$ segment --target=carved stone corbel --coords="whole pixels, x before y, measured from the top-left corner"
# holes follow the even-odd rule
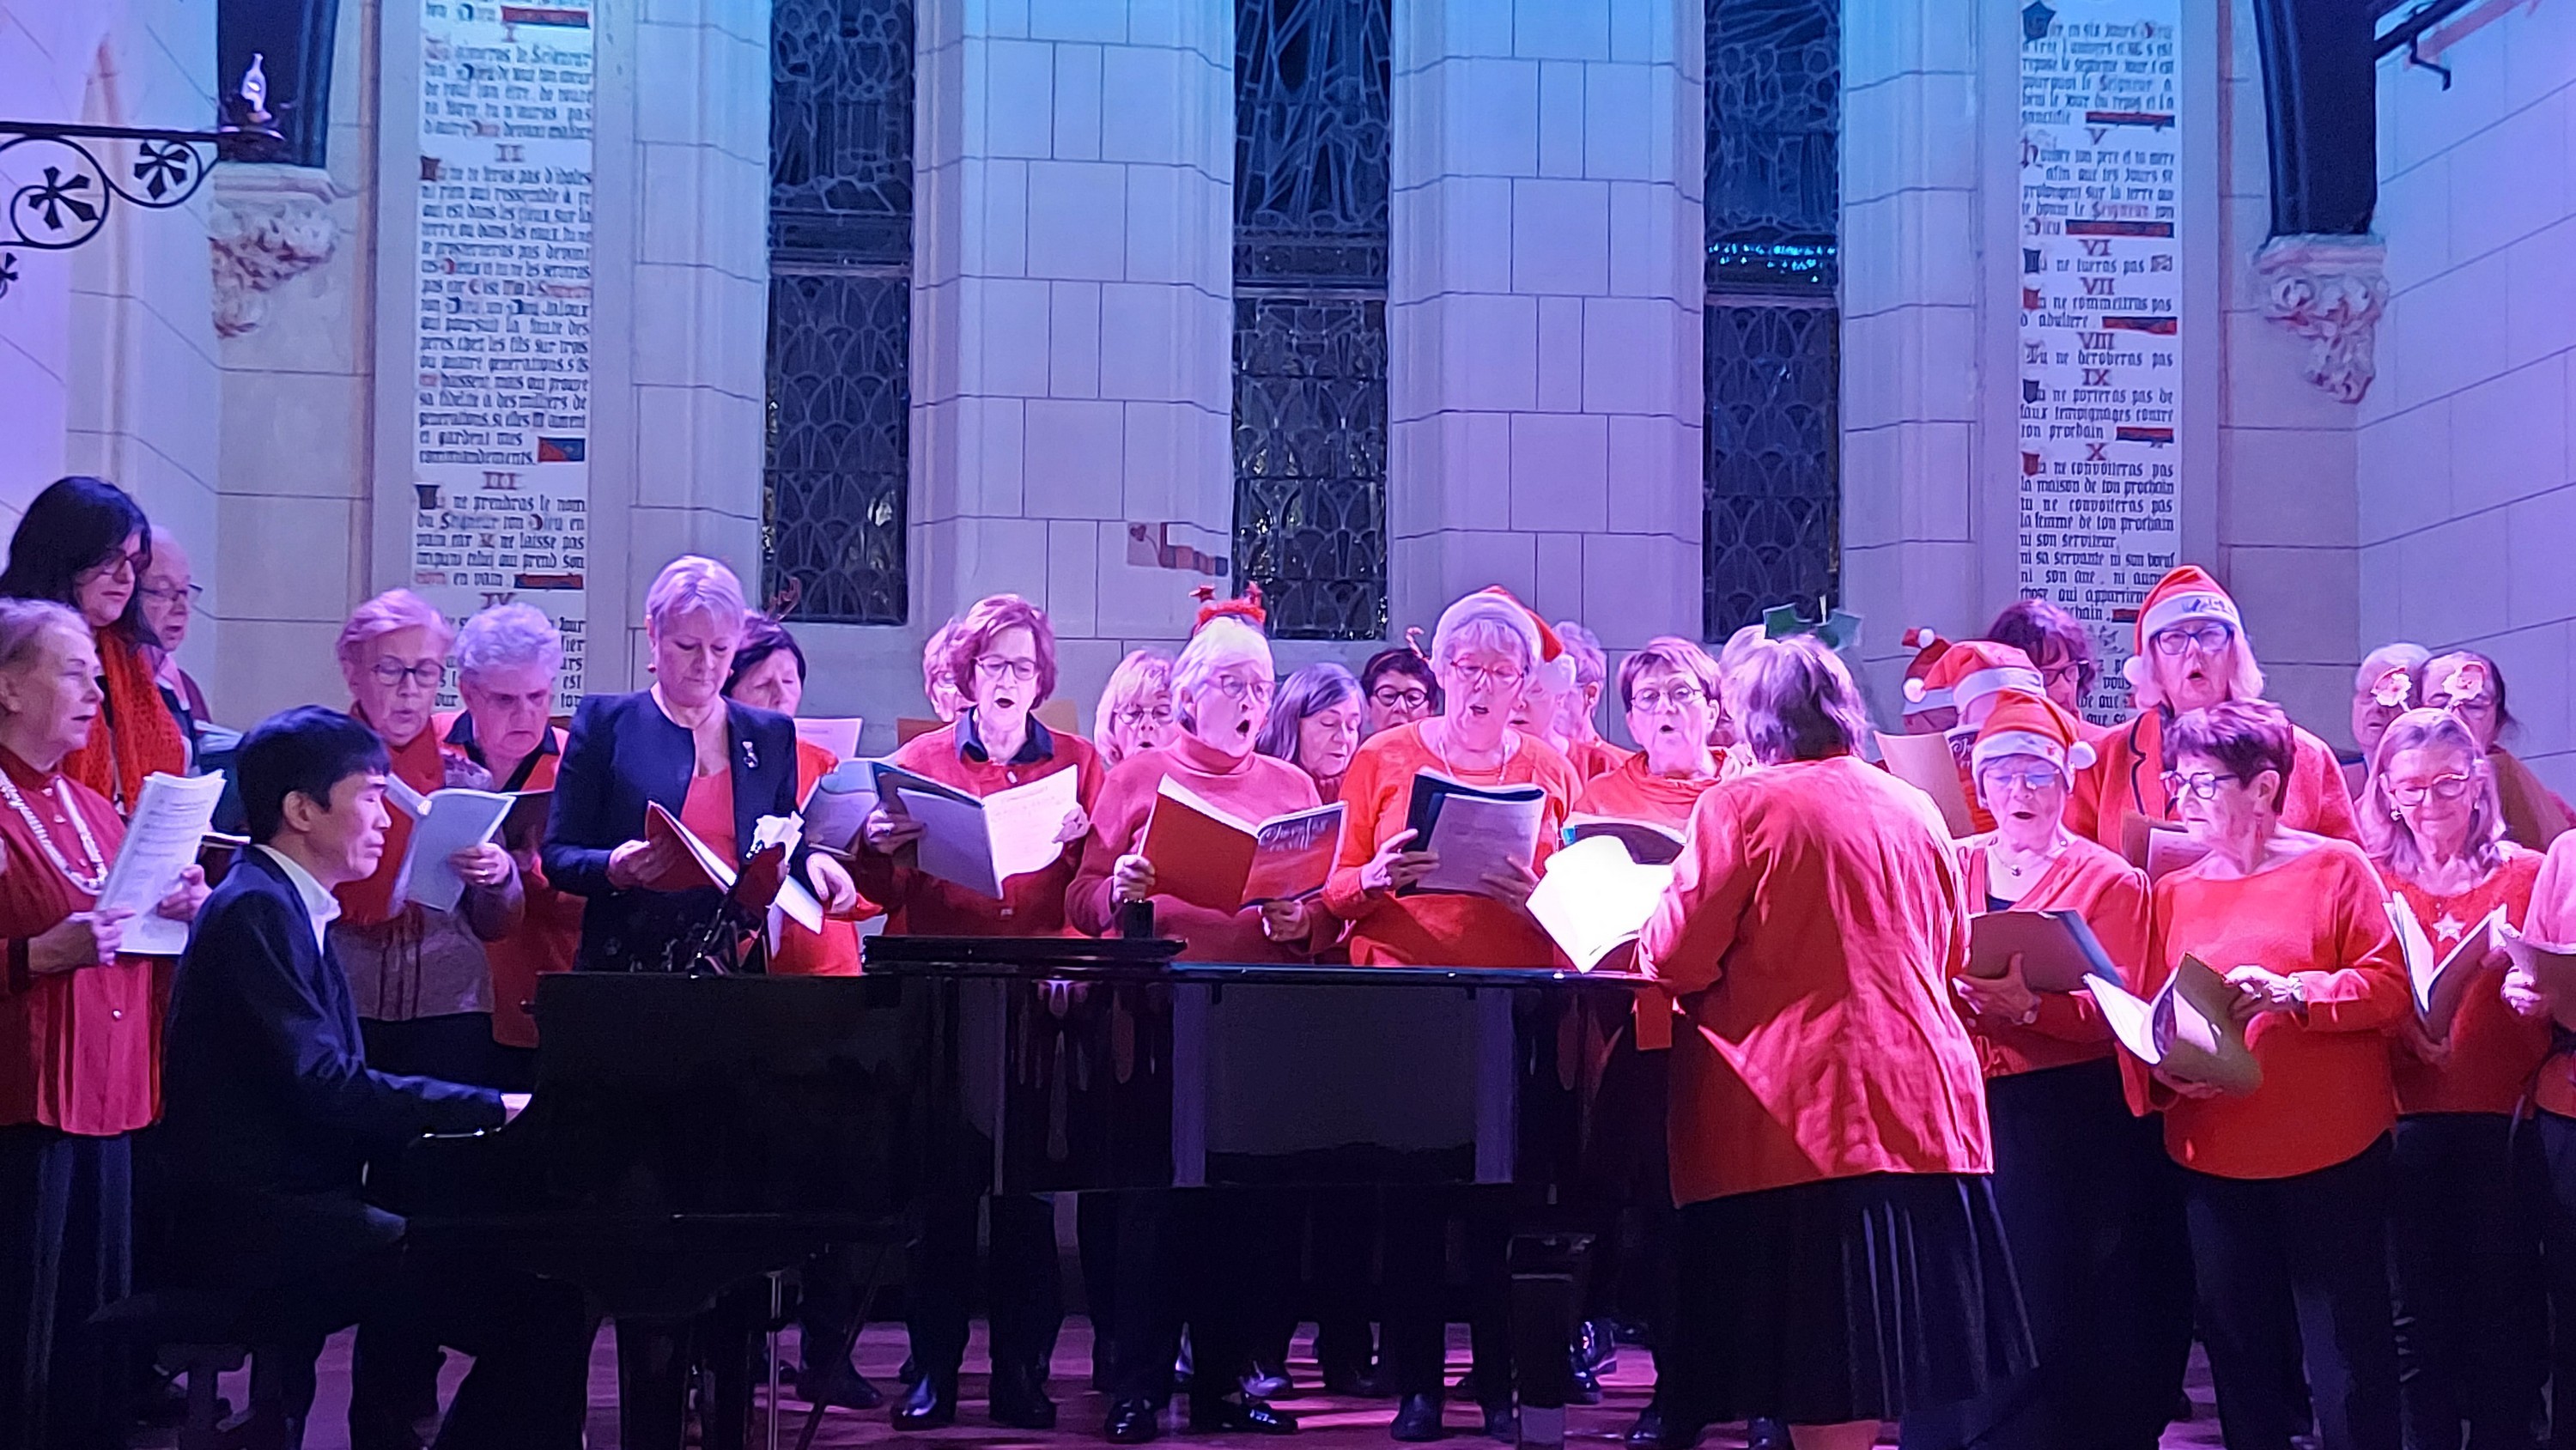
[[[215,168],[209,230],[213,278],[213,322],[220,337],[239,337],[266,321],[267,293],[289,279],[331,260],[340,231],[328,208],[349,194],[322,169],[287,165],[234,163]]]
[[[2306,379],[2345,403],[2357,403],[2365,396],[2375,376],[2374,333],[2388,300],[2384,244],[2372,236],[2297,235],[2273,237],[2254,256],[2255,269],[2265,280],[2264,314],[2313,344]]]

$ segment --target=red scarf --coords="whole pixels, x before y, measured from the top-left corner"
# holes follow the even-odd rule
[[[86,743],[62,760],[61,773],[111,801],[120,817],[131,817],[145,778],[156,771],[180,776],[186,772],[186,746],[178,725],[161,694],[147,652],[114,625],[94,630],[106,700]]]

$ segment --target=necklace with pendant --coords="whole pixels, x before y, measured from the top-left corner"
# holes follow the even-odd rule
[[[44,854],[71,884],[94,898],[105,884],[108,868],[89,828],[69,797],[62,778],[57,775],[49,791],[73,826],[89,869],[87,873],[75,869],[57,846],[45,824],[14,783],[4,774],[0,774],[0,794],[28,825]]]

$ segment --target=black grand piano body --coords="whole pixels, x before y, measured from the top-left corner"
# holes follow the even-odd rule
[[[825,1244],[896,1242],[916,1209],[974,1194],[1272,1185],[1565,1185],[1577,1175],[1591,1121],[1586,1052],[1629,1012],[1633,982],[1546,971],[1209,964],[1166,961],[1172,944],[877,938],[859,979],[579,974],[543,978],[534,1004],[542,1041],[532,1106],[505,1129],[415,1143],[402,1169],[414,1239],[471,1242],[482,1257],[581,1285],[606,1315],[665,1323],[705,1307],[726,1287],[794,1266]],[[1561,1280],[1564,1270],[1533,1253],[1534,1279]],[[1557,1336],[1571,1296],[1539,1312]]]

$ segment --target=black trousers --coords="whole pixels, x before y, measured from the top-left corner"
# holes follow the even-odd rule
[[[1051,1205],[1040,1196],[989,1196],[989,1271],[986,1296],[994,1364],[1022,1363],[1043,1380],[1063,1315]],[[977,1263],[978,1202],[974,1198],[943,1195],[925,1204],[907,1292],[907,1321],[915,1366],[938,1383],[952,1388],[967,1345]]]
[[[1509,1189],[1475,1187],[1440,1189],[1389,1189],[1384,1204],[1385,1306],[1380,1349],[1398,1395],[1443,1394],[1448,1305],[1447,1226],[1453,1215],[1462,1221],[1468,1316],[1478,1400],[1486,1406],[1509,1405],[1513,1394],[1507,1253],[1511,1229]]]
[[[398,1248],[364,1257],[261,1295],[262,1316],[280,1327],[275,1344],[262,1346],[262,1373],[276,1373],[285,1411],[299,1425],[309,1413],[315,1389],[314,1365],[329,1334],[352,1323],[395,1325],[404,1335],[459,1349],[475,1358],[435,1434],[438,1450],[578,1450],[582,1442],[592,1324],[577,1288],[495,1269],[463,1256],[410,1253]],[[350,1420],[353,1447],[380,1433],[410,1408],[411,1384],[361,1356],[353,1363]]]
[[[81,1137],[34,1125],[0,1126],[0,1311],[9,1317],[0,1327],[0,1446],[10,1450],[114,1450],[120,1446],[131,1377],[125,1349],[87,1325],[93,1313],[128,1294],[132,1270],[131,1145],[127,1136]]]
[[[2187,1295],[2174,1297],[2156,1284],[2154,1245],[2181,1232],[2158,1121],[2131,1115],[2116,1061],[2104,1060],[1990,1079],[1987,1088],[1994,1146],[1993,1191],[2039,1358],[2036,1367],[1970,1402],[1905,1417],[1901,1443],[1909,1450],[2155,1450],[2181,1382],[2182,1358],[2168,1347],[2178,1332],[2187,1355],[2190,1305]]]
[[[353,1348],[353,1374],[363,1373],[383,1394],[366,1406],[364,1421],[353,1403],[352,1450],[404,1450],[437,1421],[437,1380],[445,1358],[439,1345],[422,1321],[362,1316]],[[499,1088],[508,1074],[492,1036],[490,1013],[456,1013],[397,1021],[360,1019],[368,1065],[377,1071]],[[399,1159],[374,1165],[370,1181],[389,1181]]]
[[[1380,1215],[1376,1189],[1357,1186],[1316,1189],[1305,1196],[1312,1265],[1312,1290],[1316,1329],[1314,1350],[1320,1369],[1367,1371],[1376,1359],[1371,1327],[1375,1316],[1375,1282]]]
[[[2535,1113],[2524,1130],[2535,1138],[2541,1162],[2543,1198],[2541,1217],[2548,1303],[2558,1329],[2552,1345],[2550,1367],[2553,1435],[2550,1444],[2557,1450],[2576,1450],[2576,1119],[2544,1111]]]
[[[2307,1428],[2304,1401],[2312,1400],[2322,1450],[2397,1450],[2401,1443],[2397,1359],[2388,1264],[2392,1147],[2385,1137],[2347,1162],[2287,1179],[2245,1180],[2186,1173],[2186,1211],[2200,1305],[2200,1320],[2227,1450],[2287,1450]]]
[[[1183,1325],[1188,1325],[1192,1349],[1192,1399],[1209,1403],[1231,1396],[1249,1359],[1260,1300],[1255,1290],[1270,1268],[1264,1258],[1279,1211],[1273,1197],[1260,1191],[1222,1188],[1123,1192],[1104,1196],[1115,1214],[1117,1255],[1110,1294],[1117,1335],[1110,1390],[1117,1399],[1167,1400]]]
[[[2401,1119],[2393,1132],[2394,1196],[2391,1236],[2397,1300],[2396,1339],[2407,1444],[2411,1450],[2461,1450],[2464,1423],[2469,1450],[2537,1450],[2548,1433],[2543,1389],[2549,1373],[2549,1318],[2541,1245],[2540,1144],[2504,1114],[2422,1114]]]
[[[1667,1133],[1670,1051],[1639,1052],[1632,1025],[1621,1028],[1604,1065],[1585,1142],[1584,1181],[1577,1202],[1595,1241],[1584,1316],[1597,1319],[1615,1311],[1642,1325],[1659,1369],[1675,1316],[1679,1270],[1674,1241],[1679,1217],[1671,1199]]]

